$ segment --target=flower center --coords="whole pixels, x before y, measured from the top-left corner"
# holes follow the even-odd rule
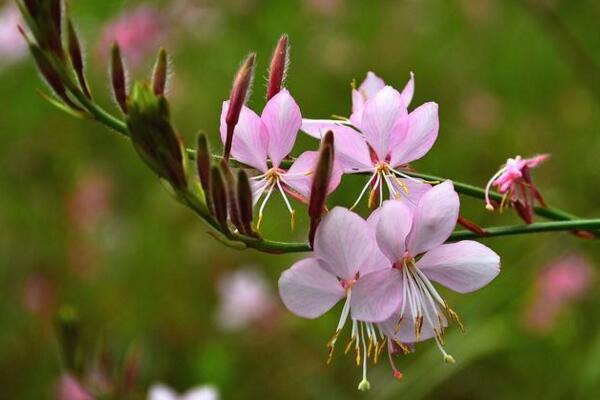
[[[273,167],[263,174],[251,178],[258,183],[258,188],[253,193],[253,197],[257,203],[264,194],[264,198],[259,208],[259,214],[257,222],[257,230],[259,230],[262,220],[263,220],[264,210],[274,190],[277,189],[280,193],[290,214],[291,222],[291,229],[294,230],[295,226],[295,212],[286,194],[284,187],[286,184],[283,174],[284,171],[278,168]]]

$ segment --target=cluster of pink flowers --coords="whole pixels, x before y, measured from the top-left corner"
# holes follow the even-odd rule
[[[293,218],[294,212],[287,195],[306,202],[310,195],[311,177],[317,162],[317,153],[309,151],[299,156],[287,171],[280,166],[291,151],[299,129],[319,139],[329,130],[334,134],[335,161],[328,189],[329,193],[337,187],[343,174],[366,173],[371,175],[354,204],[353,209],[370,187],[369,206],[379,205],[366,221],[348,208],[336,207],[327,213],[317,228],[312,255],[297,262],[282,274],[279,283],[279,292],[285,306],[294,313],[305,318],[315,318],[324,314],[340,301],[344,301],[339,322],[328,345],[330,361],[341,332],[347,324],[351,325],[350,339],[345,352],[355,349],[357,365],[362,363],[363,376],[358,389],[368,390],[367,368],[369,360],[376,362],[386,349],[394,375],[398,380],[403,376],[394,364],[393,355],[403,351],[410,352],[416,342],[433,339],[447,363],[455,360],[443,347],[443,334],[449,322],[462,323],[431,282],[435,282],[461,293],[471,292],[484,286],[498,275],[500,262],[498,255],[482,244],[472,241],[445,244],[456,226],[459,214],[459,198],[450,180],[434,186],[411,177],[403,172],[409,163],[424,156],[435,143],[439,127],[437,104],[430,102],[408,111],[414,90],[413,74],[401,93],[370,71],[364,82],[352,92],[352,114],[348,119],[330,120],[302,119],[300,108],[285,88],[269,99],[261,116],[243,106],[233,135],[231,155],[239,161],[262,172],[253,178],[254,203],[265,196],[259,208],[259,224],[266,203],[274,190],[279,191]],[[229,102],[224,102],[221,122],[221,137],[226,144]],[[384,187],[390,199],[384,201]]]
[[[587,259],[578,254],[570,254],[553,260],[541,270],[536,278],[533,297],[524,314],[524,321],[527,327],[539,332],[546,332],[552,329],[561,311],[569,305],[585,296],[591,288],[595,278],[594,268]]]

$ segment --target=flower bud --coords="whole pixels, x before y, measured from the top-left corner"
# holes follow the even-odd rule
[[[160,50],[154,67],[152,80],[153,90],[155,95],[160,96],[164,95],[167,80],[168,72],[168,58],[166,50],[162,47]]]
[[[237,183],[233,174],[226,161],[221,159],[220,167],[225,181],[227,196],[227,207],[229,215],[230,220],[240,233],[245,233],[245,229],[241,222],[241,217],[239,208],[239,204],[237,198]]]
[[[165,98],[155,96],[149,86],[144,83],[137,83],[133,88],[132,94],[127,103],[128,113],[126,120],[134,147],[143,160],[162,178],[170,182],[176,189],[183,188],[187,185],[186,174],[185,175],[182,144],[181,140],[170,123],[168,104]]]
[[[70,59],[81,89],[86,97],[90,100],[92,97],[84,73],[84,67],[81,46],[74,27],[70,19],[67,21],[68,39],[68,47]]]
[[[254,66],[256,55],[251,53],[238,71],[234,81],[230,99],[229,108],[225,120],[227,127],[227,132],[224,153],[224,159],[228,161],[230,154],[235,126],[237,125],[242,108],[246,102],[249,94],[254,72]]]
[[[322,143],[316,168],[315,169],[311,188],[308,213],[310,217],[309,241],[312,246],[317,228],[320,222],[328,192],[329,185],[332,174],[334,162],[334,139],[333,132],[328,131],[325,135]]]
[[[479,236],[487,236],[489,233],[477,224],[474,222],[470,220],[459,215],[457,223],[465,228]]]
[[[76,309],[70,306],[62,306],[59,310],[56,324],[57,328],[61,354],[64,366],[68,371],[79,372],[82,364],[80,344],[81,330],[79,316]]]
[[[252,236],[256,236],[256,233],[252,227],[253,215],[253,200],[252,191],[248,174],[241,168],[238,173],[238,178],[237,195],[239,206],[241,222],[245,232],[244,233]]]
[[[110,68],[113,93],[115,100],[124,114],[128,113],[127,101],[128,97],[127,92],[125,71],[121,54],[120,49],[117,43],[114,42],[111,53],[111,70]]]
[[[267,100],[271,99],[274,96],[281,90],[286,77],[287,70],[289,63],[289,48],[288,37],[285,33],[279,40],[273,54],[269,70],[269,74],[267,94]]]
[[[196,166],[201,185],[204,192],[206,202],[208,209],[212,211],[212,197],[210,193],[211,187],[210,179],[211,175],[211,155],[208,140],[205,133],[201,132],[197,138]]]
[[[229,231],[227,223],[227,194],[221,171],[218,166],[213,166],[211,170],[211,187],[212,199],[214,210],[214,216],[224,230],[228,233]]]

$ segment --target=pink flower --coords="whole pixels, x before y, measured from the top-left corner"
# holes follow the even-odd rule
[[[370,71],[360,87],[352,91],[352,113],[348,120],[343,121],[327,120],[303,120],[302,130],[315,137],[321,137],[329,128],[335,132],[336,155],[342,162],[345,173],[368,172],[372,174],[352,208],[357,205],[367,190],[371,186],[370,206],[375,196],[379,196],[379,203],[383,203],[383,185],[387,187],[391,199],[403,198],[414,207],[419,198],[429,187],[420,181],[410,177],[399,170],[408,164],[424,156],[434,144],[439,130],[438,107],[434,102],[424,103],[409,114],[407,108],[412,99],[414,91],[413,75],[401,93],[386,84]]]
[[[66,374],[64,374],[59,381],[56,394],[56,398],[59,400],[93,400],[93,398],[73,376]]]
[[[259,321],[268,317],[275,308],[275,302],[267,284],[263,276],[256,271],[248,268],[239,270],[225,277],[219,281],[218,287],[220,298],[220,303],[217,315],[217,320],[222,329],[229,331],[238,331],[253,322]]]
[[[586,295],[592,286],[595,276],[593,267],[588,260],[577,254],[571,254],[551,261],[539,274],[536,280],[535,294],[532,302],[527,308],[524,316],[526,325],[535,330],[545,332],[552,329],[558,316],[562,310],[570,304]]]
[[[8,64],[16,61],[24,57],[27,52],[27,46],[26,42],[20,34],[17,27],[22,22],[19,11],[15,5],[11,3],[8,3],[0,9],[0,64]]]
[[[504,195],[500,207],[501,211],[507,200],[513,205],[521,217],[528,223],[533,222],[533,208],[536,201],[544,206],[544,200],[532,181],[530,170],[549,158],[549,154],[542,154],[531,158],[525,159],[520,156],[514,158],[509,158],[506,163],[489,181],[486,187],[485,194],[486,208],[491,211],[495,209],[488,196],[492,186],[495,186],[500,193]]]
[[[148,56],[156,51],[156,48],[165,35],[165,25],[160,12],[150,7],[145,6],[141,6],[123,14],[113,21],[108,23],[104,28],[101,39],[100,46],[101,53],[105,55],[109,54],[110,49],[113,43],[118,43],[123,53],[132,65],[138,65]]]
[[[220,396],[218,391],[214,386],[210,385],[199,386],[188,391],[181,395],[177,394],[174,390],[167,386],[159,383],[152,386],[149,390],[147,400],[218,400]]]
[[[450,180],[434,187],[422,196],[413,212],[403,202],[387,201],[370,216],[369,223],[375,230],[376,239],[380,249],[392,266],[363,278],[364,285],[379,291],[385,281],[385,290],[390,292],[385,301],[397,306],[393,315],[379,326],[385,336],[395,342],[412,343],[434,338],[446,362],[453,362],[453,358],[442,348],[442,335],[449,319],[460,323],[457,316],[443,299],[433,285],[431,280],[459,293],[472,292],[486,285],[499,274],[499,256],[486,246],[474,241],[467,241],[445,244],[455,227],[459,210],[459,199]]]
[[[252,178],[253,196],[255,205],[264,194],[264,199],[259,209],[258,228],[263,216],[263,211],[274,190],[280,192],[292,218],[292,227],[294,223],[295,212],[286,193],[305,202],[309,196],[312,181],[311,176],[318,160],[318,151],[308,151],[301,154],[287,172],[280,167],[281,162],[291,151],[293,147],[302,122],[300,110],[296,102],[286,89],[282,89],[279,93],[271,98],[267,103],[260,117],[252,110],[244,106],[241,111],[239,121],[234,130],[231,153],[233,157],[240,162],[255,168],[263,173]],[[229,105],[229,101],[225,101],[222,108],[220,132],[224,144],[226,140],[227,128],[225,120]],[[342,172],[340,167],[334,167],[334,171],[329,188],[329,193],[337,187],[341,179]]]
[[[315,236],[313,256],[299,261],[290,268],[283,272],[279,280],[279,291],[283,302],[288,309],[299,316],[312,319],[321,316],[341,300],[345,299],[340,318],[334,335],[328,344],[330,361],[339,335],[349,317],[352,322],[352,341],[355,345],[358,361],[363,351],[363,378],[366,382],[367,347],[365,347],[365,340],[378,347],[380,343],[373,323],[387,320],[399,306],[399,301],[394,298],[393,292],[396,288],[380,278],[382,269],[390,266],[389,262],[377,248],[374,235],[366,221],[356,214],[344,208],[336,207],[326,215],[318,228]]]

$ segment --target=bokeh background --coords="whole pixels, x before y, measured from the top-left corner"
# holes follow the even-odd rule
[[[148,385],[161,381],[180,391],[205,383],[217,386],[223,399],[530,399],[596,398],[600,393],[600,297],[595,273],[600,265],[600,245],[563,233],[486,240],[502,257],[502,274],[480,292],[462,296],[441,289],[467,326],[465,335],[452,328],[448,331],[447,350],[457,359],[456,365],[445,365],[433,342],[419,344],[415,353],[396,360],[405,377],[402,382],[395,381],[385,360],[370,369],[372,391],[357,392],[360,370],[340,352],[327,367],[325,344],[334,331],[339,309],[316,321],[303,320],[286,311],[277,297],[277,278],[298,256],[273,256],[227,249],[211,238],[193,213],[177,204],[138,158],[129,143],[99,125],[60,114],[35,93],[44,88],[13,26],[18,21],[10,2],[0,1],[0,382],[4,399],[52,399],[62,372],[56,328],[57,313],[67,305],[78,314],[86,361],[98,353],[117,361],[134,350],[139,356],[138,396],[144,398]],[[218,115],[239,63],[250,50],[258,51],[257,75],[250,105],[259,110],[264,104],[265,73],[273,46],[282,32],[290,34],[292,61],[287,85],[308,118],[350,113],[350,82],[373,70],[397,88],[404,85],[411,70],[416,74],[415,105],[432,99],[440,104],[441,133],[429,155],[414,164],[418,170],[482,185],[507,157],[549,152],[553,158],[534,173],[547,202],[582,216],[599,217],[600,153],[600,3],[594,0],[444,0],[366,1],[358,0],[72,1],[68,3],[86,50],[91,85],[98,101],[117,113],[109,95],[106,47],[115,36],[121,42],[133,80],[148,77],[156,50],[162,45],[171,52],[173,65],[169,96],[176,125],[189,144],[199,128],[206,130],[218,148]],[[305,206],[296,204],[300,218],[296,232],[290,232],[288,215],[278,198],[268,204],[263,233],[271,238],[302,239],[306,231]],[[484,225],[518,223],[513,213],[486,214],[482,202],[464,198],[462,214]],[[330,202],[351,205],[364,179],[347,176]],[[295,153],[317,145],[301,135]]]

